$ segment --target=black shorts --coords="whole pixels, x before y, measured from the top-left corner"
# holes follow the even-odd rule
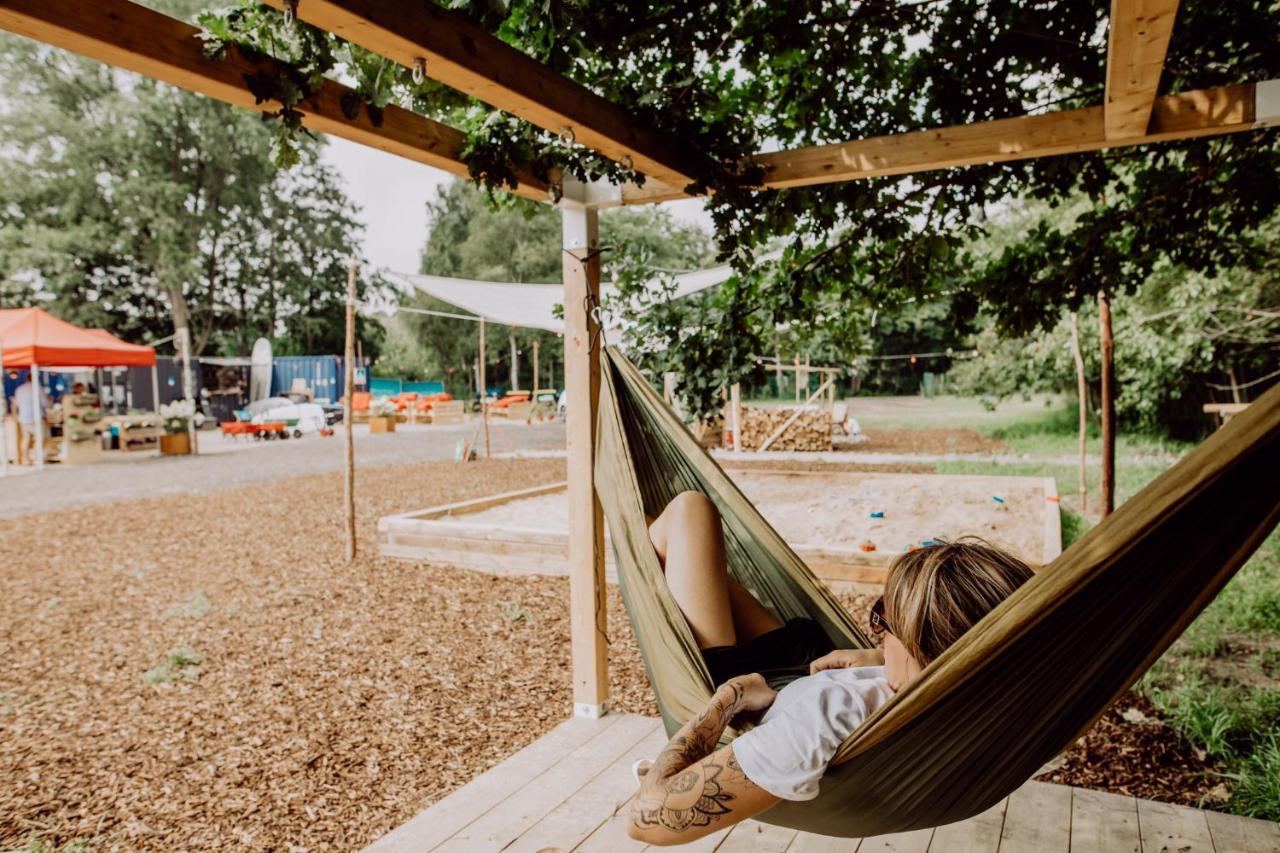
[[[766,633],[740,645],[715,647],[703,650],[702,655],[716,686],[736,676],[752,673],[760,673],[773,689],[778,689],[797,678],[809,675],[809,664],[814,660],[834,650],[835,646],[816,621],[805,618],[793,618],[782,627]]]

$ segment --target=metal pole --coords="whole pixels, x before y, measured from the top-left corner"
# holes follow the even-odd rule
[[[160,404],[159,395],[158,372],[158,366],[153,364],[151,371],[151,383],[153,398],[153,411],[158,414]],[[99,391],[101,394],[101,386],[99,386]]]
[[[36,413],[36,438],[37,468],[43,469],[45,463],[44,440],[43,434],[44,426],[43,395],[39,377],[39,365],[33,362],[30,369],[30,381],[32,385],[34,397],[34,406]]]
[[[8,477],[8,437],[7,422],[8,418],[7,399],[4,388],[4,371],[3,367],[4,357],[4,341],[0,337],[0,477]]]
[[[356,555],[356,525],[354,499],[354,436],[353,411],[355,339],[355,304],[356,258],[353,252],[348,272],[345,326],[344,369],[345,392],[343,396],[345,432],[344,441],[344,501],[346,534],[345,557],[347,562],[352,564]]]
[[[486,459],[490,458],[490,439],[487,409],[486,371],[485,358],[485,337],[486,323],[482,316],[479,322],[478,380],[480,395],[480,402],[483,430],[484,455]]]

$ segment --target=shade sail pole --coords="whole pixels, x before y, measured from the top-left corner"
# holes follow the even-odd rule
[[[353,252],[348,271],[347,292],[345,312],[344,381],[343,403],[344,407],[344,480],[345,559],[348,564],[354,562],[356,555],[356,526],[354,502],[354,439],[353,406],[355,349],[356,257]]]
[[[598,211],[568,200],[562,202],[565,337],[564,341],[567,400],[566,426],[568,467],[570,605],[574,716],[598,717],[607,712],[609,695],[603,528],[602,510],[594,485],[596,419],[600,384],[600,345],[596,320],[590,308],[599,301]]]

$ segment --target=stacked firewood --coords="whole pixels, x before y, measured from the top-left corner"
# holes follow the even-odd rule
[[[831,424],[831,415],[826,407],[803,408],[780,435],[769,445],[768,450],[828,451],[832,449]],[[759,450],[767,439],[797,413],[795,407],[771,407],[743,406],[741,410],[742,432],[742,449],[747,450]]]

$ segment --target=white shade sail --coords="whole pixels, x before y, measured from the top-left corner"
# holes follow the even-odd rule
[[[422,292],[493,322],[516,327],[539,329],[564,334],[564,322],[556,316],[556,306],[562,304],[564,290],[562,284],[537,284],[493,282],[420,274],[389,272],[391,276]],[[725,265],[674,276],[676,287],[672,297],[676,299],[691,295],[722,283],[734,274],[731,266]],[[607,304],[617,288],[603,282],[601,298]],[[776,259],[782,253],[773,252],[759,257],[762,262]]]

